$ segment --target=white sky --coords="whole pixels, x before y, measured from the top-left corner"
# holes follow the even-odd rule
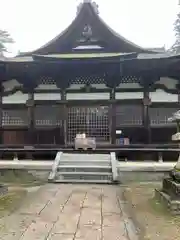
[[[100,15],[109,26],[122,35],[131,41],[143,47],[161,47],[165,45],[168,48],[173,44],[174,40],[173,24],[176,18],[176,14],[180,10],[180,6],[178,6],[178,0],[96,0],[96,2],[99,6]],[[0,0],[1,11],[0,12],[0,29],[8,30],[15,41],[15,43],[10,50],[14,55],[18,50],[23,51],[27,51],[34,50],[47,42],[53,38],[69,25],[76,15],[76,6],[83,0],[4,0]]]

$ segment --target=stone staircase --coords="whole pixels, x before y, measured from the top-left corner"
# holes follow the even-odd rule
[[[73,153],[69,154],[60,152],[58,152],[52,167],[52,170],[49,176],[49,182],[60,183],[102,183],[106,184],[117,183],[118,179],[117,162],[116,158],[115,153],[105,154],[79,154]]]

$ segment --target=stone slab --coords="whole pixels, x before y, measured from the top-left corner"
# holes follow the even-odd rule
[[[101,226],[97,227],[89,226],[81,226],[78,230],[76,234],[76,235],[75,239],[80,240],[90,240],[94,239],[97,240],[101,240],[102,233],[101,228]]]
[[[1,232],[1,239],[4,240],[45,240],[43,239],[54,240],[58,239],[67,240],[90,240],[94,239],[99,240],[114,239],[129,240],[128,237],[125,219],[123,219],[119,205],[117,203],[117,192],[119,188],[115,186],[97,185],[78,185],[64,184],[56,185],[48,184],[35,194],[21,209],[9,216],[3,219],[2,223],[5,227]]]
[[[155,198],[159,201],[166,206],[166,207],[170,212],[171,214],[176,215],[180,215],[180,201],[176,200],[172,200],[171,197],[172,196],[170,196],[166,193],[163,192],[163,191],[156,189],[155,190]]]
[[[112,214],[104,214],[102,220],[103,218],[102,225],[105,226],[110,227],[110,226],[114,227],[112,226],[116,227],[117,225],[117,228],[120,224],[121,220],[122,220],[120,215],[118,214],[114,214],[114,213]]]
[[[50,240],[73,240],[74,239],[74,235],[70,234],[54,234],[50,235],[51,236],[47,239]]]
[[[103,240],[110,240],[108,239],[117,240],[127,240],[127,236],[125,231],[121,232],[119,228],[111,226],[112,227],[103,227]]]
[[[163,180],[163,191],[168,194],[173,198],[179,198],[180,201],[180,183],[177,182],[171,179],[167,178],[166,178],[164,179]]]
[[[53,223],[40,221],[37,218],[37,221],[31,224],[27,230],[22,237],[23,240],[30,240],[34,239],[43,240],[47,238],[51,229],[53,225]]]

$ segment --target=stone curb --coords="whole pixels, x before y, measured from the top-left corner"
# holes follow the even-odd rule
[[[145,229],[142,225],[138,220],[136,216],[134,209],[133,211],[133,206],[132,202],[128,199],[127,200],[126,193],[126,186],[121,186],[122,190],[122,193],[120,193],[121,199],[124,201],[125,209],[127,213],[132,220],[133,224],[134,222],[135,229],[139,238],[139,240],[145,240],[145,233],[146,233]]]

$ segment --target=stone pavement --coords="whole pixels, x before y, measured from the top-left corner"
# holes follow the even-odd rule
[[[131,227],[122,208],[121,203],[118,199],[119,186],[101,185],[77,185],[65,184],[54,185],[48,184],[41,187],[32,199],[30,199],[16,212],[0,221],[0,239],[3,240],[110,240],[126,240],[137,239],[133,235]]]

